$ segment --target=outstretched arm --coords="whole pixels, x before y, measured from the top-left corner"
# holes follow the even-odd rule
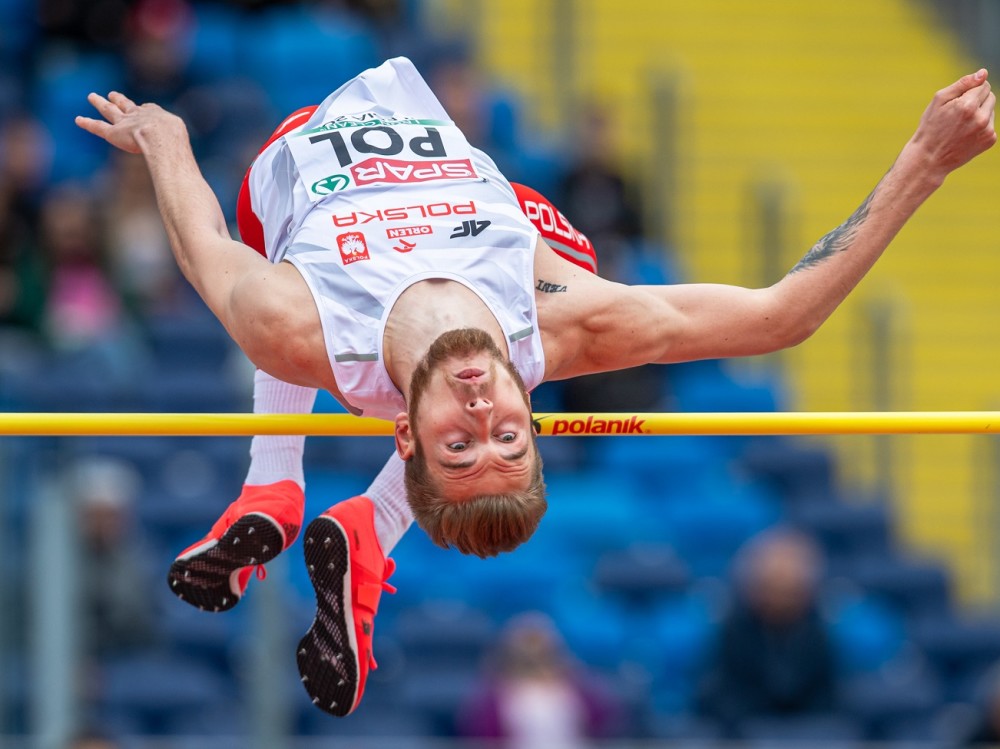
[[[792,346],[808,338],[828,317],[871,268],[916,209],[943,183],[947,175],[994,145],[997,138],[994,128],[995,98],[983,69],[937,92],[921,119],[917,129],[883,179],[848,219],[817,242],[784,278],[766,289],[750,289],[726,285],[694,284],[657,287],[624,287],[605,284],[603,289],[585,289],[587,279],[579,278],[578,286],[597,302],[599,314],[589,313],[589,335],[582,354],[562,376],[653,362],[667,363],[687,360],[762,354]]]
[[[309,387],[329,387],[333,383],[314,306],[300,302],[310,294],[300,274],[288,263],[272,264],[254,250],[230,238],[219,202],[202,175],[194,157],[183,120],[153,104],[138,105],[120,93],[113,92],[106,98],[93,93],[87,98],[104,119],[77,117],[76,124],[120,149],[144,156],[155,188],[159,210],[180,270],[255,365],[286,382]]]
[[[152,178],[159,208],[175,258],[183,274],[226,327],[230,328],[232,290],[249,272],[270,264],[265,259],[242,244],[231,239],[219,202],[202,175],[194,157],[185,124],[180,118],[153,104],[138,105],[120,93],[112,92],[106,98],[92,92],[87,98],[103,119],[78,116],[75,121],[78,126],[124,151],[143,155]]]

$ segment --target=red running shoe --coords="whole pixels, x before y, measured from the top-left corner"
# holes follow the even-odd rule
[[[377,667],[372,651],[374,619],[383,590],[394,594],[395,588],[386,582],[395,569],[394,562],[383,554],[374,526],[374,505],[368,497],[358,496],[335,505],[311,522],[304,533],[304,552],[309,576],[316,593],[317,610],[314,622],[298,646],[297,659],[302,682],[312,701],[322,710],[336,716],[344,716],[352,712],[361,701],[369,670]]]
[[[245,485],[239,498],[230,505],[205,538],[184,550],[171,566],[167,577],[171,591],[182,600],[203,610],[219,612],[230,609],[239,602],[255,569],[262,579],[264,574],[262,565],[272,560],[295,541],[303,521],[304,509],[304,491],[291,479],[265,485]]]

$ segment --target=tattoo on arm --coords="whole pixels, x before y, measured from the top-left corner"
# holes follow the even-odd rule
[[[789,274],[816,266],[829,257],[846,249],[853,241],[858,231],[868,217],[870,205],[878,187],[873,190],[850,217],[840,226],[823,236],[789,272]]]
[[[535,289],[544,293],[558,293],[567,291],[567,286],[565,285],[552,283],[542,280],[538,280]]]

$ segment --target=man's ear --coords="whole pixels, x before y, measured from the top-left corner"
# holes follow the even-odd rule
[[[404,412],[397,415],[395,422],[395,431],[394,435],[397,453],[403,461],[407,461],[411,459],[415,451],[414,437],[411,427],[409,418],[407,413]]]

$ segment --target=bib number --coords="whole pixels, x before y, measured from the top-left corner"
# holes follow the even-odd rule
[[[471,148],[455,127],[447,123],[430,120],[411,120],[401,121],[370,120],[363,122],[331,122],[317,128],[287,136],[286,141],[311,200],[315,202],[332,193],[372,186],[411,184],[445,180],[474,180],[479,178],[473,165]]]

